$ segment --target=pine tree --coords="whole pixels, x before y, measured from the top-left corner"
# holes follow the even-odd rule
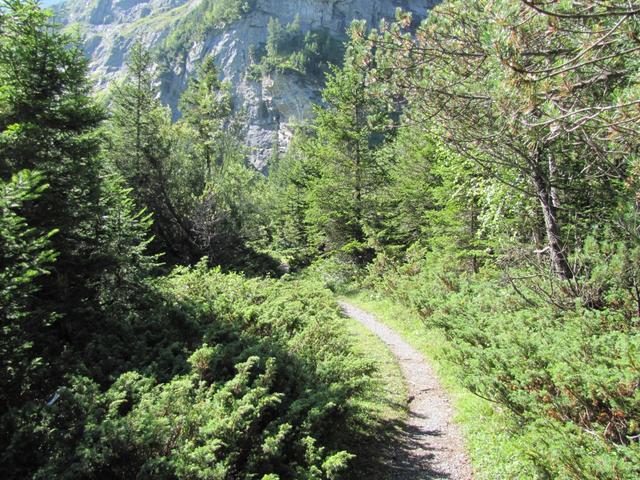
[[[624,2],[592,3],[583,9],[578,2],[549,2],[543,6],[535,2],[475,2],[451,1],[438,7],[414,34],[407,28],[412,24],[410,14],[401,14],[397,23],[382,25],[381,30],[370,35],[356,31],[357,44],[369,47],[375,57],[377,78],[391,85],[395,95],[404,97],[420,114],[413,119],[431,134],[440,136],[463,157],[472,160],[499,181],[512,187],[515,195],[524,194],[538,204],[538,217],[546,238],[544,252],[555,276],[563,281],[575,277],[569,258],[589,233],[594,223],[609,216],[625,193],[618,187],[629,175],[631,160],[637,151],[635,63],[638,12]]]
[[[320,173],[314,160],[307,149],[312,144],[308,138],[301,129],[295,135],[293,141],[285,155],[276,159],[270,167],[268,181],[269,203],[268,207],[269,215],[269,223],[273,246],[285,259],[290,267],[295,268],[306,265],[311,261],[318,252],[314,248],[311,233],[312,227],[307,218],[310,207],[310,193],[314,182],[318,181]]]

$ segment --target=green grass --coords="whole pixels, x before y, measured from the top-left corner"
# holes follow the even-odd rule
[[[354,343],[354,350],[373,362],[376,368],[371,386],[364,400],[360,400],[356,406],[360,410],[359,427],[363,438],[367,439],[366,443],[356,446],[356,457],[353,467],[353,479],[384,480],[392,478],[390,473],[385,467],[385,449],[394,444],[393,437],[407,417],[407,400],[408,390],[398,363],[394,356],[381,340],[355,320],[345,317],[346,327]]]
[[[475,478],[479,480],[487,479],[496,480],[534,479],[531,467],[517,458],[512,438],[509,434],[508,420],[488,402],[474,395],[462,386],[456,373],[456,367],[444,359],[442,354],[448,347],[448,342],[440,331],[426,327],[418,316],[405,307],[401,306],[370,292],[351,293],[345,297],[349,302],[375,315],[382,322],[404,337],[406,341],[423,354],[435,369],[443,386],[451,396],[456,412],[455,421],[460,425],[475,472]],[[374,358],[378,355],[385,355],[372,353]]]
[[[157,14],[147,16],[139,19],[125,26],[119,34],[125,37],[133,35],[141,28],[145,28],[155,32],[159,31],[172,24],[175,25],[183,17],[190,12],[191,8],[188,2],[168,10]]]
[[[374,383],[371,396],[363,405],[375,413],[377,417],[387,421],[402,421],[406,416],[406,410],[408,394],[408,389],[396,358],[381,340],[358,322],[348,317],[346,326],[355,344],[355,350],[374,362],[377,370],[374,375]]]

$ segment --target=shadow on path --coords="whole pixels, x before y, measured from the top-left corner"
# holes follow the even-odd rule
[[[362,447],[356,462],[360,478],[374,480],[429,480],[434,479],[469,480],[473,478],[471,467],[464,449],[462,437],[452,419],[454,413],[446,394],[441,387],[433,370],[427,363],[421,354],[408,344],[397,334],[376,320],[374,316],[345,302],[339,302],[345,314],[359,322],[383,341],[394,355],[400,366],[409,390],[409,403],[399,406],[407,412],[407,417],[402,421],[378,421],[373,432],[369,431],[369,439],[373,435],[374,439]]]

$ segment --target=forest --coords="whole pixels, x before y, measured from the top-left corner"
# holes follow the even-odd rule
[[[272,23],[256,72],[284,69],[326,75],[326,83],[312,120],[298,126],[288,151],[275,153],[265,174],[248,165],[242,118],[212,56],[203,61],[181,97],[177,122],[158,98],[158,66],[169,51],[176,53],[199,32],[185,23],[158,52],[137,41],[129,53],[127,76],[95,94],[80,38],[62,27],[36,0],[0,0],[0,471],[5,479],[84,479],[331,480],[367,478],[368,449],[385,442],[383,421],[374,407],[384,388],[376,378],[377,365],[356,347],[335,299],[355,293],[393,304],[414,317],[427,335],[442,335],[444,346],[437,359],[451,371],[454,384],[480,404],[463,433],[476,438],[471,454],[475,478],[632,480],[640,475],[640,4],[631,0],[445,0],[420,21],[398,8],[396,18],[374,25],[353,21],[344,47],[321,31],[302,32],[299,24]],[[241,15],[242,2],[229,1],[224,15]],[[198,29],[213,28],[214,11]]]

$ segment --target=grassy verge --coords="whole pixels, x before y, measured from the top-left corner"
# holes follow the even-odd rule
[[[398,363],[394,356],[381,340],[353,319],[345,318],[346,327],[354,343],[354,349],[372,361],[376,367],[371,387],[365,399],[359,401],[357,408],[361,411],[359,428],[366,431],[364,437],[372,439],[371,443],[356,446],[357,457],[353,469],[356,479],[385,480],[391,477],[391,473],[385,469],[385,451],[393,441],[393,437],[400,428],[407,415],[407,388]]]
[[[462,429],[477,479],[497,480],[532,479],[530,466],[518,459],[508,431],[514,427],[507,423],[507,419],[488,402],[477,397],[463,388],[456,373],[456,367],[445,360],[442,355],[449,345],[440,331],[426,327],[417,316],[404,307],[369,292],[350,293],[345,299],[359,307],[376,315],[379,320],[403,336],[407,342],[423,354],[434,367],[443,386],[451,396],[457,413],[455,419]]]

